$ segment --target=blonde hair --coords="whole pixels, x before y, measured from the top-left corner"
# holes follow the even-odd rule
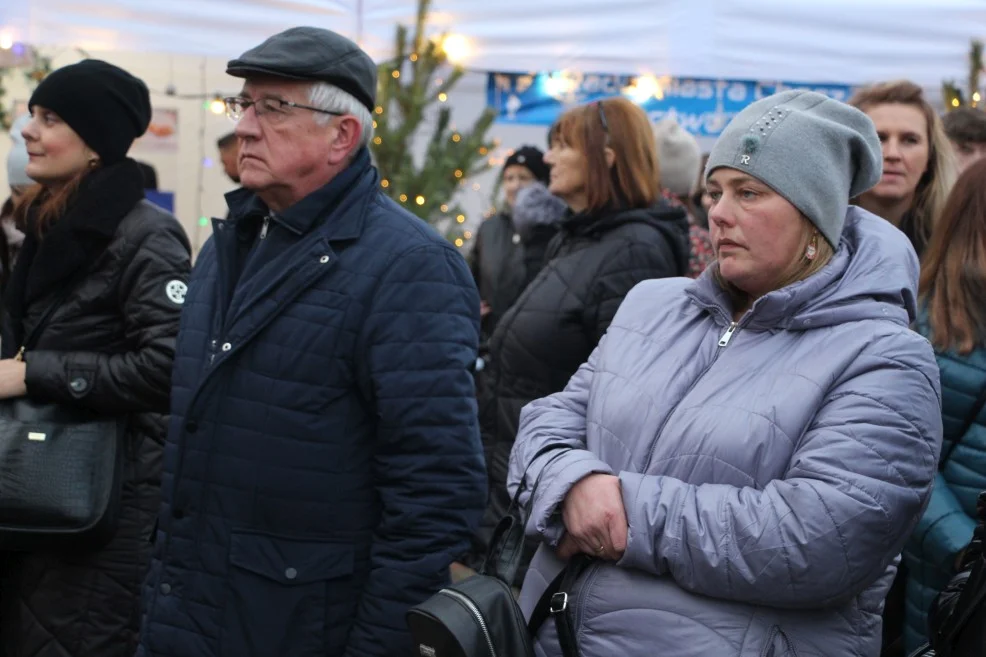
[[[786,274],[781,277],[773,289],[781,289],[810,277],[825,267],[830,261],[834,255],[834,248],[820,233],[816,227],[805,216],[801,215],[803,230],[797,252],[801,255]],[[747,311],[756,299],[724,278],[716,262],[713,269],[713,278],[722,290],[726,292],[732,304],[734,312]],[[813,239],[816,243],[816,254],[814,259],[809,260],[805,254]]]
[[[900,104],[912,106],[921,111],[925,118],[929,145],[929,157],[927,170],[918,183],[912,205],[902,221],[900,228],[908,235],[920,255],[929,242],[935,225],[938,221],[956,177],[956,169],[953,152],[941,120],[933,108],[924,97],[922,88],[913,82],[901,80],[882,83],[862,89],[849,100],[850,104],[865,112],[867,108],[888,104]]]

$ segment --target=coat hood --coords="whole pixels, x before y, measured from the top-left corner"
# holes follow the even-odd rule
[[[761,328],[808,329],[867,319],[886,319],[907,327],[916,318],[919,265],[916,254],[907,237],[887,221],[859,207],[850,206],[838,249],[830,262],[821,271],[806,279],[766,295],[756,301],[749,316],[748,327]],[[732,315],[727,296],[715,281],[711,266],[690,288],[689,293],[696,303],[718,313],[724,320]]]

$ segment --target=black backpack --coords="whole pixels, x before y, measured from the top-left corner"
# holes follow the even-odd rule
[[[526,472],[505,516],[499,522],[491,539],[487,557],[478,574],[441,590],[423,603],[411,608],[406,615],[416,657],[535,657],[532,639],[549,615],[555,616],[565,657],[578,657],[567,607],[567,593],[589,562],[577,557],[556,577],[541,597],[529,623],[525,621],[509,583],[513,581],[523,552],[525,523],[530,514],[532,501],[540,478],[531,489],[531,496],[522,514],[518,502],[526,481]],[[568,449],[551,446],[540,451],[532,461],[549,451],[558,450],[548,463]]]

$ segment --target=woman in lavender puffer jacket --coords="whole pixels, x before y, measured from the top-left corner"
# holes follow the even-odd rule
[[[718,260],[699,280],[671,279],[641,283],[627,296],[606,335],[564,391],[526,406],[512,456],[510,486],[514,491],[525,472],[528,485],[542,473],[527,531],[543,541],[525,580],[521,603],[527,613],[569,559],[579,553],[595,557],[570,590],[565,608],[581,657],[875,657],[880,651],[882,601],[892,581],[901,548],[927,504],[942,435],[937,366],[929,343],[907,327],[915,315],[918,261],[906,237],[889,223],[847,203],[881,179],[881,147],[872,121],[856,109],[812,92],[788,91],[754,103],[732,121],[712,151],[705,174],[714,201],[709,220]],[[562,656],[555,623],[548,621],[537,635],[538,656]],[[565,452],[542,452],[552,444]]]

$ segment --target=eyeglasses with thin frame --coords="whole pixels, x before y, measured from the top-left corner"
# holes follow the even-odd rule
[[[265,97],[255,100],[239,97],[228,97],[223,100],[227,117],[234,121],[239,121],[250,107],[253,107],[255,112],[258,117],[266,116],[270,119],[277,120],[287,116],[289,112],[288,108],[297,108],[334,116],[341,116],[345,114],[281,99],[272,97]]]

